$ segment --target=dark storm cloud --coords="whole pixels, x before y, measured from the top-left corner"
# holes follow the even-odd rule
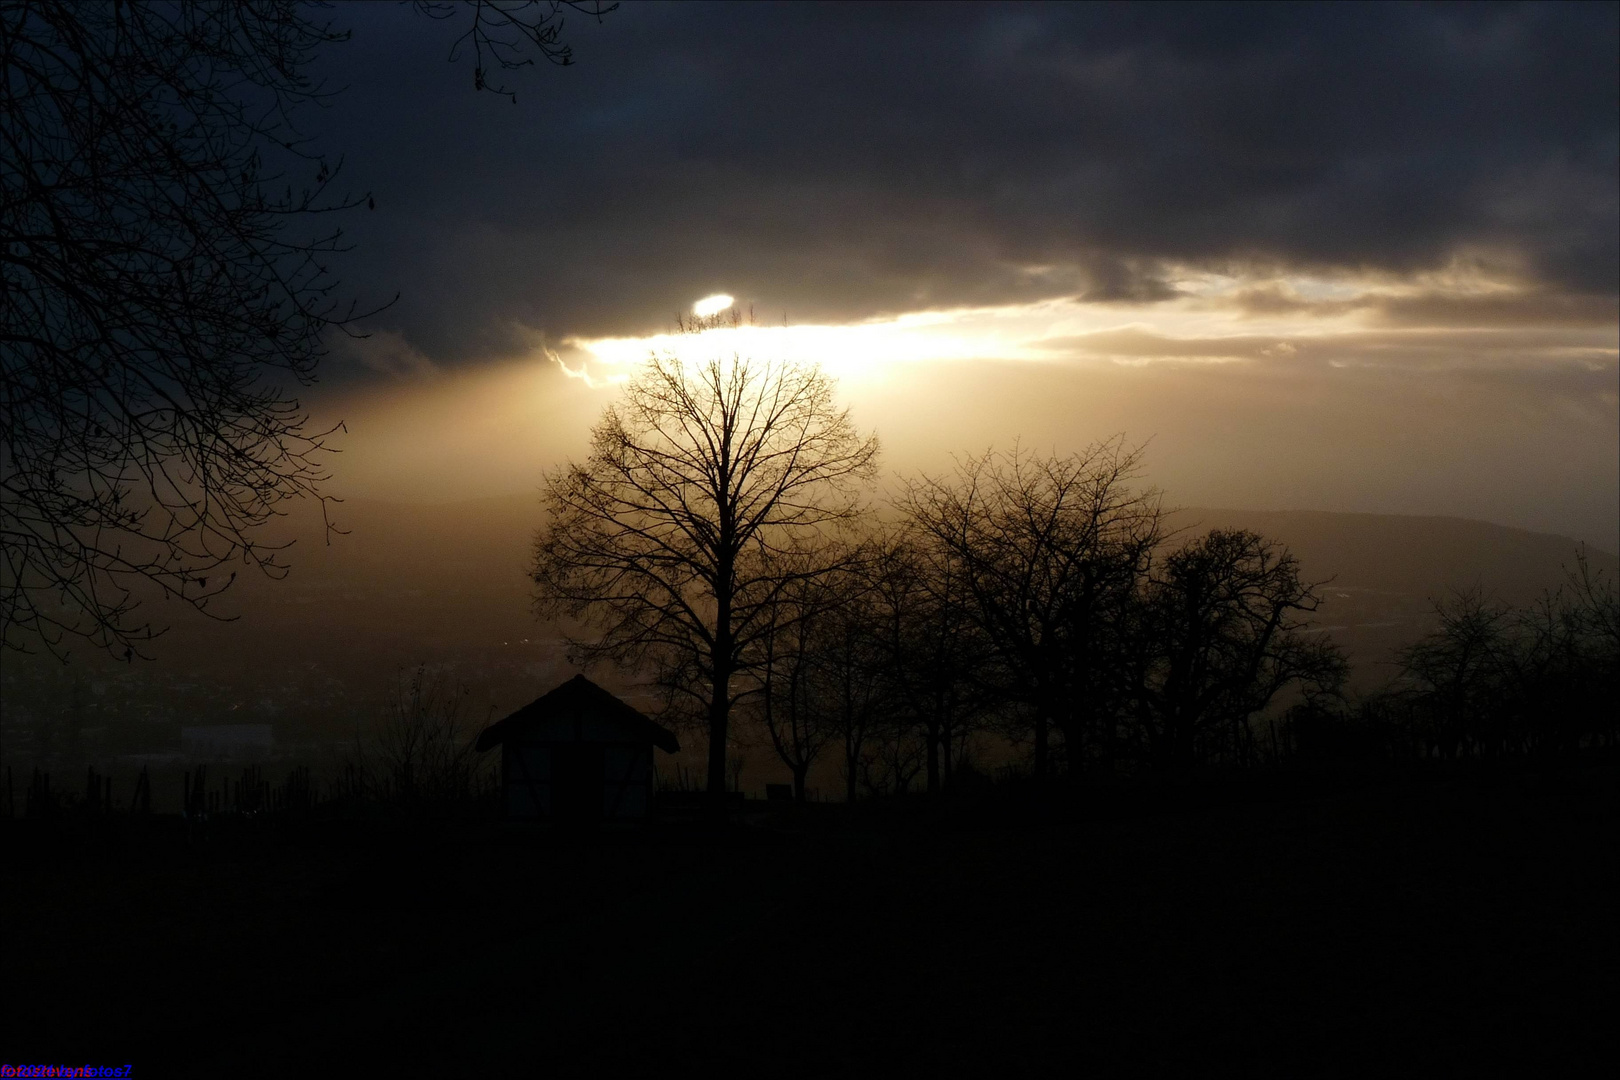
[[[353,182],[376,192],[381,208],[358,223],[350,280],[405,296],[380,322],[437,363],[518,348],[524,326],[556,336],[656,329],[703,292],[720,288],[798,322],[1068,295],[1132,305],[1169,297],[1166,265],[1399,273],[1433,270],[1464,254],[1524,277],[1556,311],[1612,313],[1617,271],[1617,6],[1607,5],[814,6],[627,4],[597,26],[577,17],[567,27],[579,64],[507,73],[518,105],[472,92],[470,62],[445,65],[451,32],[398,8],[341,8],[356,37],[333,56],[332,72],[352,89],[321,121],[323,142],[347,153]]]

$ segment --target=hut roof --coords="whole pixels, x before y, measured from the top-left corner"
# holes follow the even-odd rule
[[[585,713],[616,722],[640,735],[657,747],[671,753],[680,751],[676,735],[580,674],[485,729],[479,736],[475,748],[480,752],[490,749],[531,726],[562,716],[574,716]]]

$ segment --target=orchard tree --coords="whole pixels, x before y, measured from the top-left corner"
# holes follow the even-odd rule
[[[868,563],[877,642],[898,718],[907,719],[922,735],[925,789],[933,794],[950,782],[956,744],[968,734],[985,710],[984,675],[989,646],[969,615],[961,562],[949,549],[932,543],[912,530],[900,530],[891,536],[875,538]]]
[[[805,803],[807,778],[810,768],[839,733],[827,696],[823,665],[818,651],[836,594],[824,575],[799,577],[773,593],[764,605],[761,627],[745,665],[757,689],[752,702],[752,715],[781,761],[792,773],[795,802]]]
[[[1184,767],[1211,755],[1243,760],[1252,755],[1249,721],[1287,687],[1295,685],[1312,695],[1336,693],[1347,675],[1346,659],[1325,633],[1311,629],[1303,619],[1321,603],[1317,585],[1301,580],[1297,560],[1283,547],[1247,530],[1214,530],[1170,554],[1148,584],[1140,607],[1135,644],[1127,653],[1137,665],[1137,689],[1149,759],[1161,766]]]
[[[828,617],[821,621],[816,650],[825,701],[840,744],[840,771],[845,783],[846,803],[855,802],[863,778],[870,774],[870,756],[885,735],[899,735],[893,730],[895,714],[894,683],[884,650],[884,619],[865,558],[829,576],[829,587],[833,597]]]
[[[1042,777],[1049,771],[1051,728],[1062,731],[1071,768],[1079,768],[1087,735],[1112,719],[1120,688],[1123,617],[1164,533],[1158,492],[1135,487],[1143,453],[1116,436],[1070,456],[1039,457],[1019,450],[967,459],[950,475],[924,478],[910,485],[900,503],[934,566],[955,575],[960,607],[991,649],[991,663],[985,666],[991,691],[1024,708],[1032,718],[1035,774]]]

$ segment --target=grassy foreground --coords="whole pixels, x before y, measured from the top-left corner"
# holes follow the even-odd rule
[[[707,1069],[718,1075],[973,1074],[1083,1068],[1170,1076],[1232,1071],[1331,1076],[1420,1069],[1448,1076],[1516,1063],[1541,1073],[1613,1063],[1612,1022],[1620,995],[1620,770],[1609,766],[1298,790],[1274,800],[1183,799],[1173,808],[978,806],[948,814],[913,804],[851,816],[832,806],[809,818],[715,838],[674,833],[582,843],[488,827],[405,829],[323,823],[243,830],[188,847],[175,819],[91,832],[6,821],[1,919],[6,987],[0,1054],[7,1062],[133,1063],[135,1077],[322,1074],[334,1062],[457,1075],[499,1066],[528,1073]]]

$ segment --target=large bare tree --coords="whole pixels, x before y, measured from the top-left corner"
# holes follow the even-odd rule
[[[816,366],[732,356],[697,362],[655,355],[593,429],[591,454],[584,463],[570,463],[547,474],[543,499],[549,520],[536,539],[533,568],[538,614],[583,619],[596,635],[574,642],[581,659],[605,658],[658,670],[671,694],[699,705],[708,737],[708,790],[716,808],[723,807],[727,743],[732,706],[749,688],[732,683],[755,639],[769,628],[775,603],[789,584],[830,570],[814,553],[826,535],[859,516],[876,469],[878,439],[860,435],[834,397],[834,382]]]
[[[1122,667],[1119,654],[1125,611],[1164,533],[1157,491],[1135,487],[1143,453],[1116,436],[1074,455],[1044,457],[1017,450],[965,459],[952,474],[912,482],[900,501],[918,538],[937,564],[957,575],[960,608],[990,644],[999,677],[992,689],[1024,707],[1031,718],[1036,775],[1048,773],[1050,729],[1062,731],[1070,768],[1078,768],[1086,735],[1102,727],[1106,754]]]
[[[334,169],[311,153],[290,119],[296,107],[325,95],[302,71],[320,48],[345,36],[292,4],[171,5],[6,3],[0,12],[5,77],[0,92],[0,388],[3,569],[0,578],[6,646],[38,642],[60,652],[73,635],[127,657],[154,631],[132,617],[132,584],[144,581],[201,607],[230,579],[223,565],[237,559],[278,573],[276,553],[250,539],[284,499],[314,493],[323,475],[313,455],[322,445],[276,377],[308,383],[321,353],[321,332],[348,311],[336,303],[324,262],[341,246],[336,231],[285,230],[285,226],[364,201],[330,197]]]

